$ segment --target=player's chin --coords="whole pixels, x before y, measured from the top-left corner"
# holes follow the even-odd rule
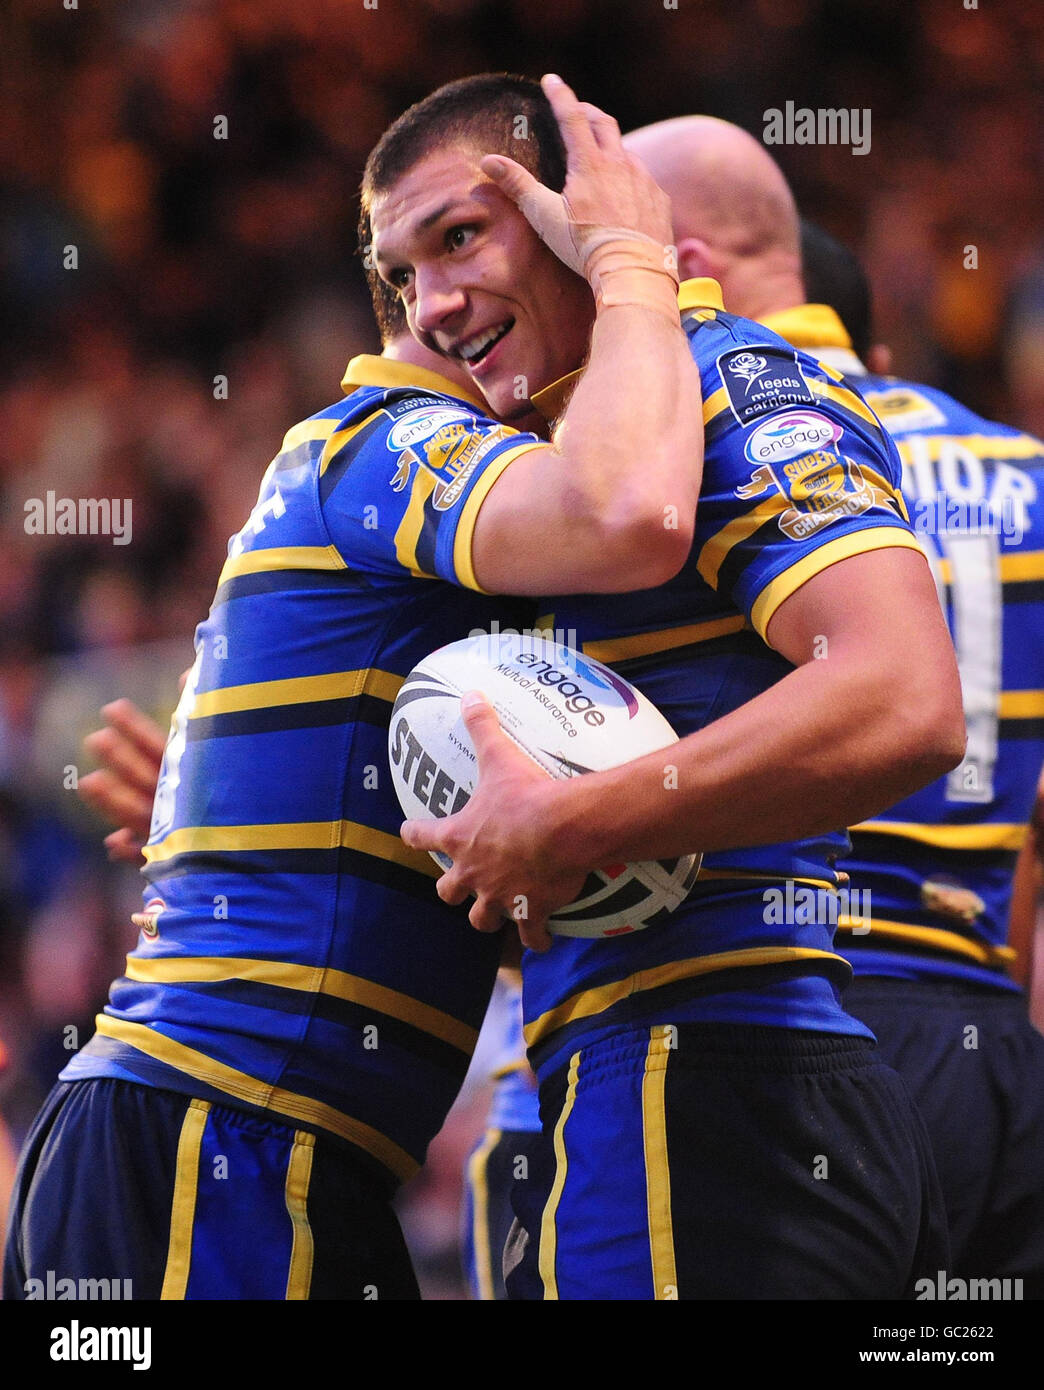
[[[529,414],[532,408],[527,397],[520,401],[515,390],[517,377],[499,372],[494,377],[480,382],[475,379],[474,384],[488,403],[491,413],[499,420],[506,422],[524,417]]]

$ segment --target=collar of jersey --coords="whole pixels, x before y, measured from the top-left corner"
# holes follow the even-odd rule
[[[418,388],[463,400],[485,411],[489,408],[464,387],[437,373],[413,364],[379,356],[363,354],[353,357],[347,366],[341,385],[346,394],[361,386]]]
[[[701,277],[687,280],[681,283],[678,293],[679,310],[683,312],[693,309],[707,308],[725,311],[720,284],[710,277]]]
[[[825,304],[805,304],[763,316],[759,319],[760,323],[778,334],[796,347],[815,349],[825,347],[841,348],[851,350],[852,344],[850,337],[834,309]]]
[[[531,403],[547,420],[554,421],[562,414],[571,392],[582,373],[581,368],[559,379],[532,395]],[[683,282],[678,293],[679,311],[684,312],[691,309],[703,308],[724,309],[720,285],[712,278],[696,278]]]

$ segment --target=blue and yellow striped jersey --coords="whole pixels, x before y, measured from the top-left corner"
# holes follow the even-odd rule
[[[428,855],[407,850],[397,834],[402,818],[387,767],[387,731],[392,702],[405,675],[432,649],[491,625],[531,626],[529,605],[476,593],[469,543],[479,505],[494,480],[518,453],[541,443],[487,419],[446,381],[404,363],[354,358],[343,384],[347,397],[290,430],[262,482],[257,503],[230,547],[210,613],[196,631],[194,665],[172,722],[146,851],[148,887],[139,940],[90,1041],[61,1075],[64,1080],[110,1075],[270,1112],[355,1143],[401,1180],[414,1173],[460,1087],[495,978],[499,942],[470,928],[465,911],[442,905],[433,886],[439,871]]]
[[[964,761],[947,776],[851,831],[853,851],[844,864],[854,884],[872,891],[872,928],[867,934],[846,936],[844,947],[857,973],[921,979],[956,978],[1017,989],[1004,970],[1013,955],[1007,943],[1014,865],[1026,835],[1044,755],[1044,444],[1020,431],[987,421],[936,389],[895,379],[867,377],[861,385],[865,396],[896,439],[903,462],[903,486],[912,520],[928,554],[956,647],[964,696],[969,745]]]
[[[928,555],[959,658],[969,739],[965,761],[948,775],[851,832],[852,853],[842,864],[857,891],[870,890],[869,926],[841,917],[842,947],[856,973],[926,980],[960,979],[1009,991],[1018,988],[1005,972],[1012,954],[1007,942],[1014,863],[1026,834],[1044,751],[1044,444],[1023,432],[985,420],[938,390],[916,383],[872,376],[853,357],[859,388],[897,442],[903,466],[903,488],[914,525]],[[765,319],[767,324],[791,342],[836,363],[851,358],[849,337],[834,311],[824,305],[805,305]]]
[[[706,445],[704,471],[691,556],[678,576],[660,588],[630,595],[554,598],[551,626],[627,677],[663,712],[681,737],[694,732],[759,695],[793,668],[763,640],[777,606],[813,575],[850,556],[876,548],[917,547],[899,491],[900,465],[896,449],[873,413],[840,373],[818,363],[759,325],[724,312],[716,283],[695,280],[682,286],[683,325],[702,376]],[[839,1006],[839,989],[851,975],[832,945],[837,912],[835,858],[849,847],[843,831],[815,839],[705,856],[693,894],[664,924],[607,942],[557,938],[548,954],[524,956],[525,1033],[534,1065],[542,1076],[593,1036],[625,1023],[704,1021],[785,1026],[842,1033],[867,1032]]]

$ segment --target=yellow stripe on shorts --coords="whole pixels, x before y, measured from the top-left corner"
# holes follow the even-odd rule
[[[287,1301],[301,1301],[309,1298],[314,1258],[314,1242],[307,1211],[307,1202],[315,1147],[316,1135],[306,1131],[295,1131],[294,1141],[288,1166],[285,1185],[286,1207],[293,1225],[293,1239],[285,1297]]]
[[[489,1157],[501,1138],[501,1129],[492,1128],[487,1130],[481,1143],[472,1154],[468,1164],[468,1172],[472,1195],[472,1236],[479,1300],[484,1301],[495,1301],[495,1282],[488,1212],[488,1190],[487,1173]]]
[[[554,1133],[555,1175],[550,1194],[542,1216],[539,1248],[538,1267],[544,1290],[544,1301],[558,1301],[556,1268],[557,1242],[556,1217],[567,1175],[567,1160],[564,1136],[564,1129],[575,1103],[581,1054],[578,1050],[570,1060],[566,1097]]]
[[[182,1126],[178,1145],[167,1260],[160,1297],[164,1301],[184,1300],[190,1271],[199,1161],[203,1135],[211,1107],[209,1102],[193,1099],[189,1103]]]
[[[642,1111],[649,1239],[654,1301],[677,1300],[678,1294],[671,1203],[671,1188],[666,1129],[665,1089],[668,1060],[674,1035],[673,1025],[654,1025],[651,1030],[642,1089]]]

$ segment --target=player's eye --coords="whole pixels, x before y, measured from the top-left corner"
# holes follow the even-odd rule
[[[385,274],[384,279],[394,288],[401,291],[408,285],[412,272],[404,268],[393,268]]]
[[[449,228],[446,233],[446,245],[449,250],[460,250],[469,243],[477,233],[478,229],[475,224],[462,224]]]

